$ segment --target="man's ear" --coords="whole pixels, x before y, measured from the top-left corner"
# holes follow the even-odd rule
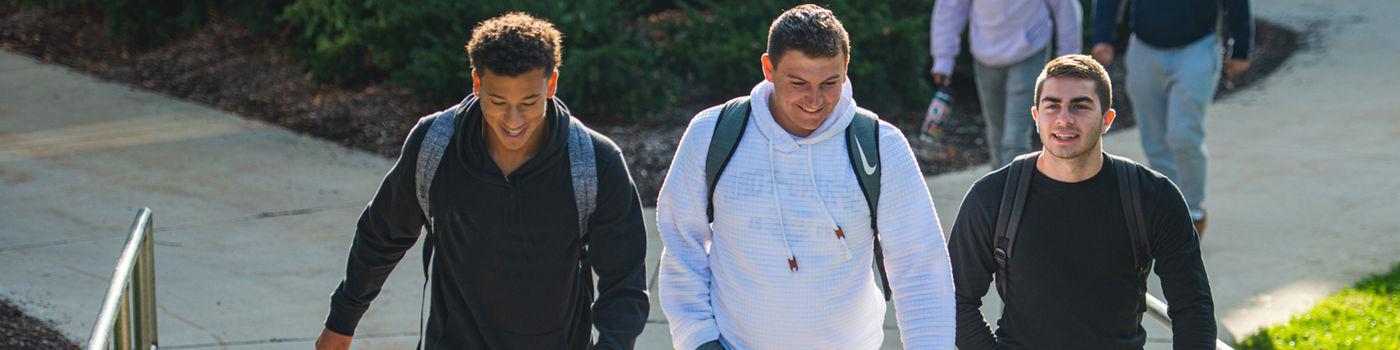
[[[771,57],[768,53],[764,53],[761,57],[760,61],[761,61],[762,70],[766,80],[770,82],[774,82],[773,72],[774,68]]]
[[[548,88],[548,92],[546,98],[553,98],[557,91],[557,81],[559,76],[559,72],[557,69],[552,72],[550,76],[547,80]]]
[[[1116,111],[1111,108],[1105,112],[1103,119],[1103,133],[1107,133],[1111,128],[1112,124],[1116,117]]]
[[[472,93],[479,95],[480,91],[481,80],[478,72],[475,68],[471,70],[472,89]]]
[[[1034,105],[1030,107],[1030,110],[1033,121],[1033,124],[1037,122],[1038,116],[1038,110],[1037,106]]]

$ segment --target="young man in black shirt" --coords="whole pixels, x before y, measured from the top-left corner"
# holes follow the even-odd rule
[[[1037,80],[1035,105],[1032,110],[1044,149],[1020,160],[1030,177],[1016,231],[1006,251],[998,251],[997,230],[1007,184],[1014,165],[992,172],[975,183],[965,198],[951,233],[950,250],[957,293],[957,346],[962,349],[1135,349],[1144,346],[1147,334],[1140,324],[1143,310],[1146,270],[1139,270],[1137,246],[1124,210],[1116,167],[1137,167],[1142,225],[1149,259],[1154,260],[1173,319],[1173,342],[1176,349],[1213,349],[1216,333],[1211,294],[1194,229],[1180,192],[1168,179],[1133,162],[1103,153],[1101,137],[1114,121],[1109,78],[1101,65],[1085,55],[1066,55],[1049,62]],[[979,309],[995,273],[1005,306],[994,335]],[[998,264],[998,256],[1006,257],[1004,264]]]
[[[554,95],[560,59],[561,35],[549,22],[516,12],[482,22],[475,29],[466,49],[472,66],[473,93],[457,106],[425,118],[410,133],[400,157],[359,219],[344,279],[331,297],[331,308],[316,349],[348,349],[356,325],[390,273],[426,226],[425,259],[429,276],[426,299],[429,305],[420,345],[423,349],[632,349],[648,314],[644,264],[646,241],[640,201],[618,147],[607,138],[584,128]],[[595,344],[590,333],[595,327],[599,335]],[[598,275],[596,300],[592,275]]]

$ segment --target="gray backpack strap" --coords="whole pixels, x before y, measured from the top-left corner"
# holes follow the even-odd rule
[[[598,188],[598,179],[594,146],[590,130],[575,118],[570,117],[568,150],[571,169],[571,175],[575,200],[578,212],[579,236],[583,237],[587,234],[588,220],[596,207],[596,199]]]
[[[476,103],[477,99],[475,95],[471,95],[455,106],[441,112],[434,116],[425,117],[431,124],[420,145],[415,172],[416,197],[424,216],[429,218],[429,226],[432,222],[430,211],[429,191],[446,148],[454,135],[457,116],[466,111]]]
[[[997,267],[997,282],[998,292],[1005,301],[1007,291],[1009,267],[1015,240],[1036,161],[1041,152],[1034,152],[1019,156],[1007,166],[1007,176],[994,230],[994,257]]]
[[[880,242],[877,215],[881,184],[880,180],[883,169],[880,165],[879,138],[879,119],[874,113],[864,109],[856,108],[855,116],[847,128],[845,133],[849,160],[869,208],[870,216],[870,225],[875,237],[873,248],[874,259],[879,275],[881,288],[886,300],[890,300],[892,294],[883,260],[883,250]]]
[[[591,262],[589,258],[589,243],[588,228],[589,220],[597,205],[598,179],[594,144],[591,130],[576,118],[569,116],[568,152],[570,165],[571,181],[577,210],[578,232],[578,264],[585,288],[591,291],[595,288],[592,278]],[[570,115],[565,105],[557,98],[553,98],[554,106],[564,115]]]
[[[429,191],[441,160],[448,144],[454,137],[457,117],[472,107],[477,101],[476,95],[470,95],[457,105],[434,115],[424,117],[428,129],[420,144],[415,170],[415,182],[416,198],[428,225],[422,256],[424,279],[420,308],[420,329],[419,348],[423,346],[424,334],[426,334],[426,321],[429,317],[427,303],[428,297],[426,293],[431,282],[430,274],[435,244],[435,237],[433,231],[433,220],[430,209]]]
[[[745,130],[750,112],[750,97],[744,96],[729,100],[722,109],[717,120],[710,142],[705,165],[706,179],[708,189],[706,214],[709,222],[714,222],[713,194],[720,176],[732,157]]]

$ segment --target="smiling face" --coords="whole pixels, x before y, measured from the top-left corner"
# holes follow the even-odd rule
[[[799,137],[806,137],[816,130],[830,115],[840,99],[842,85],[846,80],[847,58],[843,54],[830,57],[810,57],[799,50],[788,50],[776,61],[766,53],[761,58],[765,78],[775,86],[768,104],[775,121],[789,133]]]
[[[556,70],[547,76],[544,69],[534,69],[516,76],[507,76],[497,75],[488,70],[472,71],[473,89],[479,98],[483,119],[483,132],[488,150],[495,155],[503,155],[527,158],[533,154],[545,140],[547,127],[546,117],[548,102],[555,92],[558,74]]]
[[[1101,137],[1110,127],[1115,115],[1113,110],[1101,111],[1102,106],[1095,81],[1073,77],[1061,76],[1044,79],[1037,104],[1032,110],[1044,149],[1044,153],[1063,160],[1082,160],[1086,157],[1099,157],[1102,150]]]

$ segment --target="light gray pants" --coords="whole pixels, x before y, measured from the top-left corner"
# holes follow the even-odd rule
[[[1151,168],[1165,175],[1179,187],[1194,218],[1202,215],[1201,206],[1205,198],[1207,151],[1203,124],[1208,106],[1212,100],[1220,72],[1222,52],[1216,35],[1212,34],[1190,44],[1174,48],[1157,48],[1144,43],[1133,35],[1125,57],[1127,72],[1126,91],[1133,104],[1133,109],[1141,135],[1141,142]]]
[[[1007,164],[1017,156],[1030,152],[1031,138],[1034,123],[1029,109],[1035,104],[1034,95],[1035,81],[1048,59],[1049,52],[1047,48],[1021,61],[1008,66],[1000,67],[988,66],[974,60],[974,76],[977,87],[982,114],[985,122],[986,140],[988,144],[992,169],[997,169]]]

